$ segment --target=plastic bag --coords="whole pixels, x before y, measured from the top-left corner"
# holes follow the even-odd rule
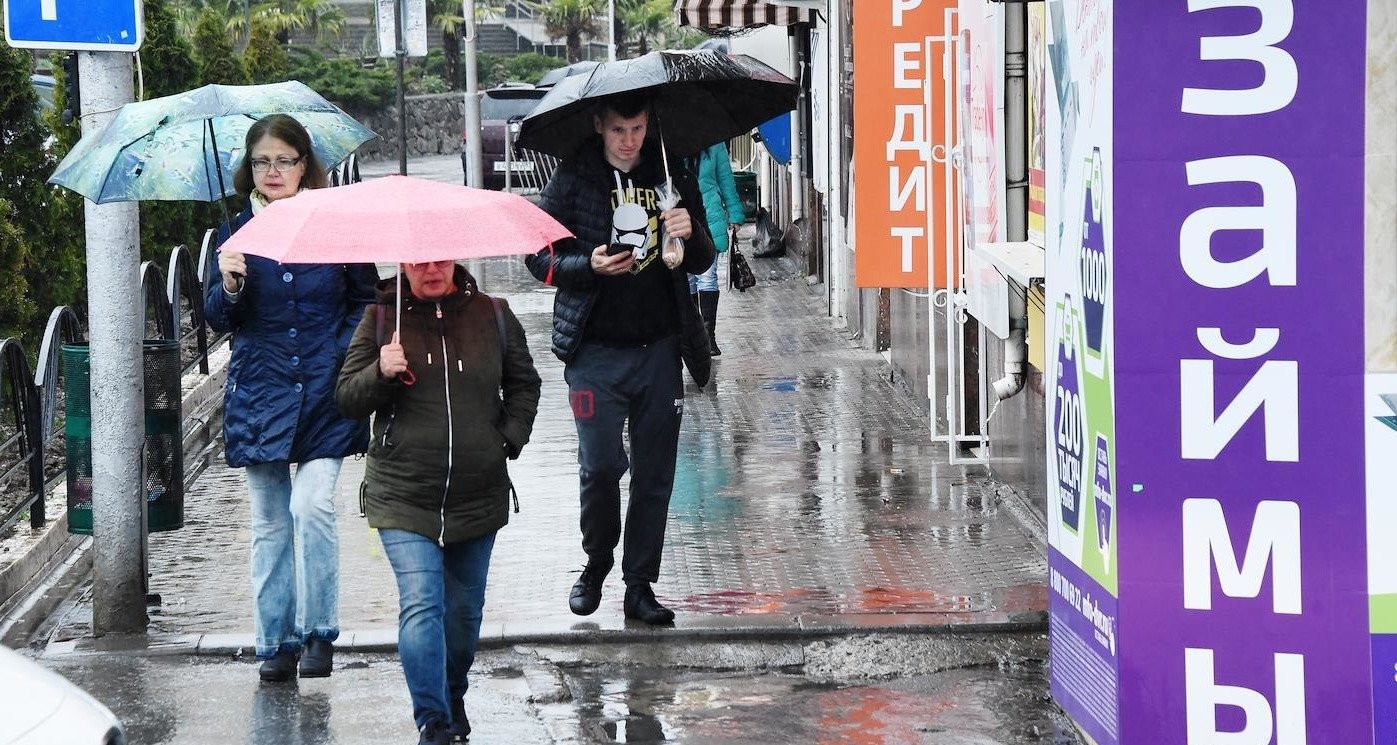
[[[755,231],[752,241],[752,248],[757,256],[773,255],[783,250],[783,232],[773,221],[769,212],[763,208],[759,208],[757,212]]]

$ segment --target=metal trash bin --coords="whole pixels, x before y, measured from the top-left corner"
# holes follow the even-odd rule
[[[145,340],[143,344],[144,412],[143,476],[147,501],[147,527],[149,532],[172,531],[183,527],[184,497],[182,431],[182,407],[180,343],[172,340]],[[90,376],[90,350],[87,344],[65,344],[62,348],[64,369],[67,512],[69,533],[90,535],[92,531],[92,466]]]

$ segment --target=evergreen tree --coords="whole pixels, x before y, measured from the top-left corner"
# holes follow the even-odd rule
[[[280,82],[288,79],[291,67],[291,60],[284,45],[278,40],[276,31],[272,26],[260,17],[253,17],[252,28],[249,44],[243,55],[244,64],[253,82],[258,84]]]
[[[16,210],[15,206],[0,197],[0,336],[6,337],[19,336],[26,351],[33,352],[37,350],[38,330],[35,304],[28,292],[29,286],[28,268],[33,266],[35,257],[30,244],[16,222],[8,221],[4,216],[14,214]]]
[[[69,274],[82,272],[81,253],[75,267],[62,259],[73,256],[74,248],[68,226],[54,225],[53,205],[58,199],[58,189],[45,183],[57,163],[46,147],[47,134],[38,116],[38,101],[29,79],[33,62],[29,54],[0,44],[0,336],[27,336],[26,347],[33,347],[36,301],[50,299],[46,294],[50,274],[59,281]]]
[[[194,33],[193,45],[198,65],[198,86],[215,83],[238,85],[248,84],[250,80],[240,57],[235,51],[226,29],[227,17],[210,5],[202,11]]]
[[[144,14],[146,37],[141,54],[143,67],[144,97],[148,99],[180,93],[190,88],[189,71],[195,68],[193,48],[179,32],[175,15],[166,0],[144,0]],[[183,244],[196,251],[208,217],[208,206],[197,202],[151,202],[140,202],[141,255],[143,259],[156,259],[164,269],[172,247]]]

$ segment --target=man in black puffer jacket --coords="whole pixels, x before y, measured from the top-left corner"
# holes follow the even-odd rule
[[[715,256],[695,178],[677,162],[670,167],[682,206],[661,211],[658,191],[667,181],[658,143],[646,138],[649,126],[648,100],[633,94],[606,98],[593,118],[599,137],[584,143],[575,155],[561,165],[543,191],[540,205],[578,237],[526,258],[533,276],[556,287],[552,351],[563,361],[579,440],[581,531],[588,564],[570,593],[569,608],[578,615],[590,615],[599,606],[603,581],[613,566],[613,553],[622,536],[619,481],[629,468],[631,477],[622,562],[625,616],[653,624],[671,623],[674,614],[657,601],[650,584],[658,580],[683,404],[681,357],[697,384],[706,385],[710,371],[708,338],[698,309],[688,293],[687,274],[706,271]],[[665,235],[684,239],[683,261],[669,268],[661,258],[661,225]],[[629,421],[629,458],[622,437]]]

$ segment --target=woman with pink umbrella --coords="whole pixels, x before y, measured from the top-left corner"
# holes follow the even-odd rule
[[[377,530],[396,577],[400,605],[398,647],[422,744],[439,745],[470,734],[464,698],[479,636],[490,559],[497,531],[508,522],[511,483],[505,460],[517,458],[530,437],[541,387],[521,324],[504,301],[481,294],[472,275],[450,260],[401,265],[408,284],[401,299],[392,279],[380,284],[379,304],[363,317],[338,378],[338,401],[342,414],[353,419],[375,415],[361,500],[370,525]]]

